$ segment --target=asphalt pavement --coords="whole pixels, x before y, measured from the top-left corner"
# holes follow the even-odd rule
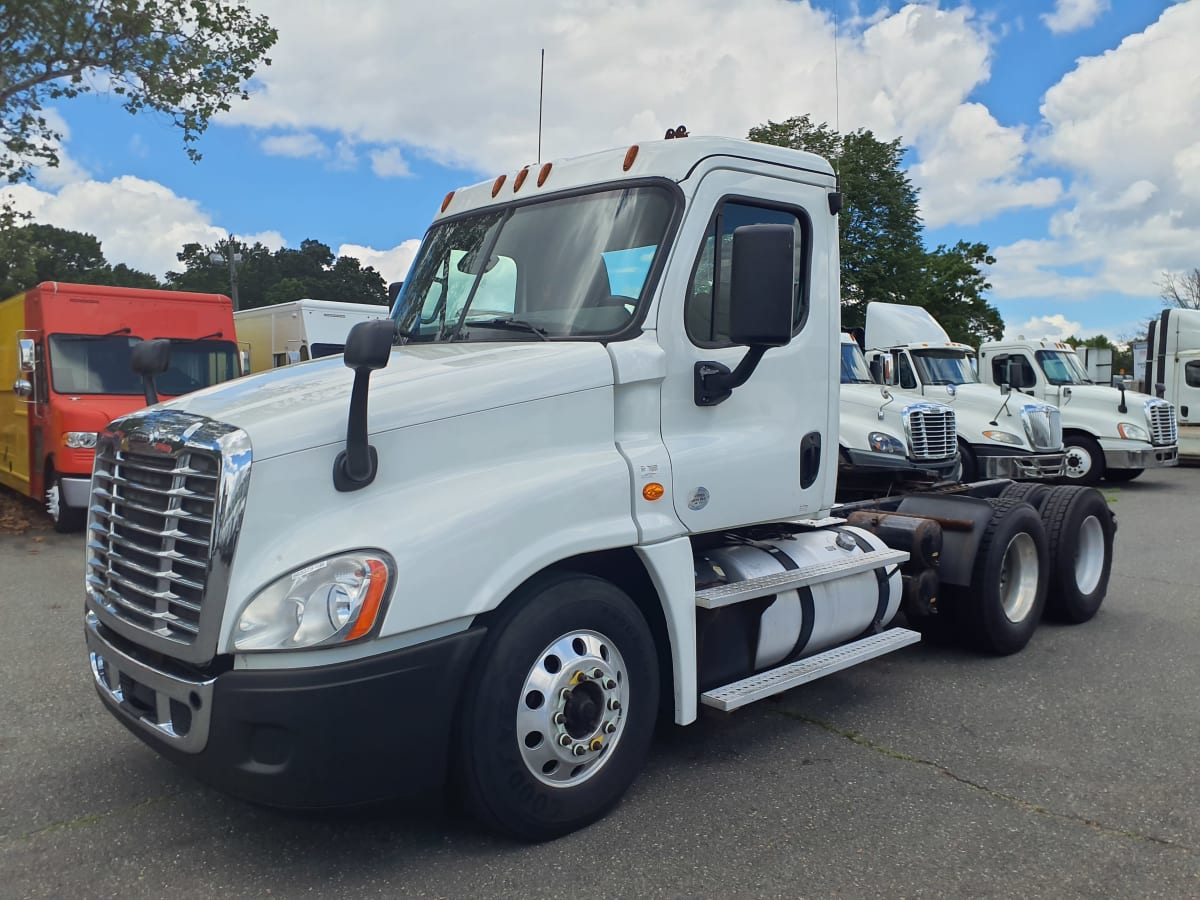
[[[918,645],[729,715],[706,712],[695,726],[661,728],[646,770],[616,811],[593,827],[549,844],[526,846],[492,836],[438,801],[340,814],[289,814],[249,805],[202,786],[145,747],[104,711],[92,687],[82,636],[83,538],[37,530],[0,539],[0,897],[634,897],[1198,897],[1200,885],[1200,471],[1176,469],[1153,473],[1107,494],[1118,516],[1117,554],[1107,602],[1093,622],[1080,626],[1043,625],[1024,653],[990,659],[947,648]]]

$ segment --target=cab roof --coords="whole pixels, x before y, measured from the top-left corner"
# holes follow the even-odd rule
[[[676,182],[684,181],[703,160],[719,157],[778,166],[826,177],[832,190],[834,171],[824,158],[808,152],[736,139],[716,137],[688,137],[647,142],[529,166],[449,193],[434,221],[471,210],[594,185],[662,176]]]

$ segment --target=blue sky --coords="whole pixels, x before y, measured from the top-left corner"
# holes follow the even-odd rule
[[[618,3],[493,0],[482,19],[475,1],[445,0],[436,6],[369,0],[336,5],[312,0],[251,0],[281,31],[271,65],[251,84],[252,98],[212,125],[199,144],[204,159],[194,166],[183,154],[178,133],[162,118],[126,115],[112,97],[90,96],[62,103],[55,111],[64,124],[64,163],[15,195],[40,220],[98,234],[110,260],[163,273],[184,240],[210,243],[227,234],[293,246],[313,237],[400,279],[429,219],[448,190],[519,168],[536,154],[538,48],[547,47],[545,158],[660,137],[665,127],[686,122],[693,132],[742,136],[756,123],[801,114],[904,139],[931,246],[963,239],[988,243],[997,257],[991,297],[1014,332],[1129,335],[1159,307],[1155,282],[1163,273],[1200,266],[1200,79],[1191,56],[1200,25],[1200,0],[988,0],[930,3],[775,0],[628,0]],[[839,17],[839,106],[833,97],[833,12]]]

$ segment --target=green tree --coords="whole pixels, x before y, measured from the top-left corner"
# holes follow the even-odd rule
[[[182,130],[184,148],[193,162],[201,157],[194,145],[213,115],[229,109],[233,100],[248,98],[244,86],[260,63],[270,64],[265,54],[278,38],[266,17],[254,14],[238,0],[25,0],[0,6],[0,180],[15,182],[29,179],[35,166],[58,166],[60,137],[44,115],[45,106],[89,92],[106,92],[120,97],[123,108],[134,114],[147,110],[161,114]]]
[[[1108,349],[1112,351],[1112,371],[1114,375],[1123,373],[1128,374],[1133,374],[1133,357],[1132,348],[1126,344],[1115,343],[1102,333],[1085,339],[1073,335],[1063,339],[1063,342],[1073,347],[1088,347],[1102,349]]]
[[[917,192],[902,167],[904,149],[899,139],[884,143],[865,128],[843,135],[803,115],[780,122],[769,122],[749,130],[749,140],[813,152],[829,160],[837,173],[843,202],[840,218],[840,240],[842,323],[847,328],[864,324],[866,304],[872,301],[898,302],[926,306],[953,338],[977,346],[982,340],[1002,335],[1003,325],[999,314],[983,297],[989,287],[981,267],[995,263],[986,244],[960,242],[949,248],[943,245],[931,252],[924,250]]]
[[[135,270],[122,263],[113,266],[105,259],[99,240],[93,235],[42,224],[29,224],[0,230],[0,298],[10,296],[43,281],[60,281],[133,287],[160,287],[158,280],[151,274]]]

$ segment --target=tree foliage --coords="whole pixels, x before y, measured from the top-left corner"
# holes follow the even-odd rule
[[[829,160],[838,174],[843,203],[840,215],[840,245],[842,317],[844,327],[862,326],[868,301],[897,302],[927,306],[953,339],[974,345],[1002,334],[1004,325],[996,309],[983,296],[990,287],[981,268],[995,262],[986,244],[960,241],[952,247],[940,246],[931,252],[924,250],[917,192],[902,166],[904,151],[900,138],[886,143],[864,128],[844,135],[803,115],[780,122],[769,122],[749,130],[749,140],[815,152]]]
[[[148,110],[162,114],[182,130],[184,148],[193,162],[201,157],[194,145],[214,114],[229,109],[233,100],[248,98],[244,86],[260,63],[270,64],[265,55],[278,37],[265,16],[255,15],[237,0],[26,0],[0,5],[0,180],[15,182],[29,179],[35,166],[56,166],[59,162],[59,137],[45,115],[46,105],[92,91],[120,96],[123,108],[132,114]]]
[[[103,254],[100,241],[93,235],[42,224],[28,224],[23,226],[0,229],[0,299],[11,296],[43,281],[56,281],[152,288],[160,286],[158,279],[151,274],[135,270],[122,263],[111,265]]]
[[[1165,272],[1158,284],[1160,295],[1166,305],[1187,309],[1200,309],[1200,268],[1193,268],[1190,272],[1178,273]]]
[[[365,267],[354,257],[337,257],[326,244],[310,239],[302,241],[299,249],[283,248],[273,252],[260,242],[250,245],[231,239],[209,246],[192,243],[185,245],[177,257],[184,267],[183,272],[169,272],[166,276],[167,287],[179,290],[230,293],[229,253],[241,254],[237,269],[240,309],[248,309],[303,298],[387,304],[387,286],[382,276],[372,267]]]

